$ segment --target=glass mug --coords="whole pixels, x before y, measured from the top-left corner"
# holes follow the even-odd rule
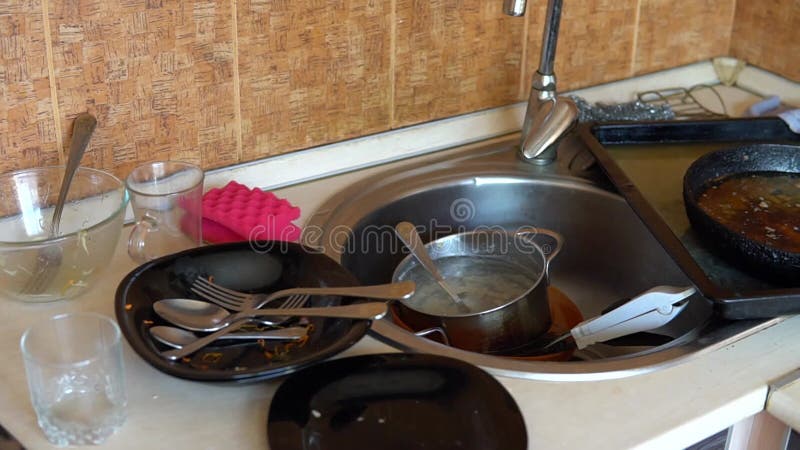
[[[126,418],[127,399],[121,345],[121,333],[116,323],[108,317],[93,313],[73,313],[59,315],[36,323],[23,334],[20,342],[32,402],[40,427],[49,441],[57,446],[100,444],[122,426]]]
[[[186,162],[170,161],[162,161],[144,164],[135,168],[126,179],[126,186],[129,192],[136,222],[130,235],[128,246],[128,252],[132,259],[140,264],[162,256],[202,245],[202,201],[204,173],[198,166]]]

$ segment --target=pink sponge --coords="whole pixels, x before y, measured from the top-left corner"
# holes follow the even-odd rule
[[[265,240],[298,241],[301,230],[291,222],[300,216],[300,209],[284,199],[278,198],[274,194],[257,189],[250,189],[241,184],[232,181],[224,187],[211,189],[203,197],[203,240],[214,243],[231,242],[247,240]]]

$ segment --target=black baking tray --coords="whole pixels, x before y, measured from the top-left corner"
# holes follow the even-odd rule
[[[731,319],[753,319],[800,313],[800,282],[789,287],[773,285],[769,282],[751,276],[715,253],[689,227],[683,211],[682,190],[676,180],[682,179],[687,166],[702,153],[754,143],[769,143],[800,144],[800,135],[793,133],[783,121],[777,118],[754,118],[750,119],[701,120],[660,122],[587,123],[579,125],[579,133],[598,165],[660,243],[702,294],[713,302],[718,315]],[[636,168],[659,168],[663,167],[663,171],[653,178],[653,186],[660,182],[668,187],[647,188],[648,180],[637,174]]]

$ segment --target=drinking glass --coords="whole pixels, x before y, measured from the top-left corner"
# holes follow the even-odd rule
[[[101,444],[125,422],[127,399],[125,392],[120,330],[115,322],[106,316],[93,313],[73,313],[59,315],[37,323],[28,329],[21,338],[21,348],[24,361],[32,404],[37,416],[39,425],[50,442],[58,446]]]
[[[190,163],[175,161],[162,161],[143,164],[134,169],[127,178],[126,186],[131,196],[131,204],[137,221],[130,235],[128,253],[136,262],[141,263],[169,254],[202,245],[202,200],[204,175],[202,169]]]

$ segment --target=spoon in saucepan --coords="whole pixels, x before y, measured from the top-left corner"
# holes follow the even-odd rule
[[[404,221],[396,224],[395,231],[400,240],[404,243],[411,253],[419,262],[433,277],[439,285],[459,307],[460,310],[469,311],[461,298],[447,282],[433,261],[422,243],[421,238],[413,224]]]

